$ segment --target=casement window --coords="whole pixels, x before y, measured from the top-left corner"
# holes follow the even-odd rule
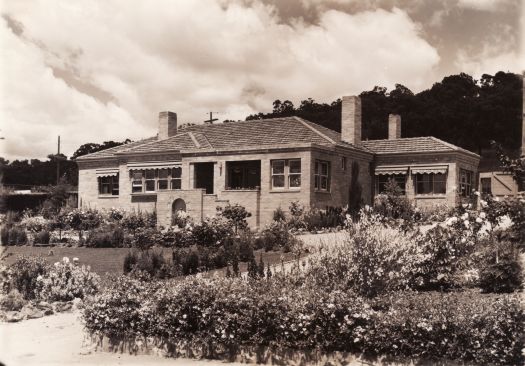
[[[425,173],[423,174],[415,174],[415,191],[416,195],[422,195],[445,194],[446,192],[446,174],[430,173]]]
[[[170,173],[168,169],[160,169],[158,171],[157,190],[166,190],[168,189],[168,185],[169,173]]]
[[[176,168],[156,169],[134,170],[131,175],[132,183],[132,193],[155,192],[157,191],[181,189],[181,167],[174,167]]]
[[[314,186],[315,190],[320,191],[330,191],[330,162],[319,160],[315,160],[314,181]]]
[[[172,190],[176,190],[181,189],[181,178],[182,168],[180,167],[176,167],[171,169],[170,182],[170,187]]]
[[[375,185],[375,190],[376,194],[381,194],[386,192],[386,186],[390,179],[394,179],[396,183],[401,189],[403,195],[406,194],[406,174],[383,174],[376,176]]]
[[[299,189],[301,186],[301,159],[289,159],[287,160],[283,159],[281,160],[271,160],[271,183],[272,189]]]
[[[99,189],[99,194],[102,195],[111,195],[118,196],[119,194],[119,179],[118,175],[114,176],[98,177]]]
[[[460,169],[459,179],[460,178],[459,184],[460,190],[460,195],[463,197],[470,197],[471,193],[472,193],[473,177],[473,172],[468,170]]]

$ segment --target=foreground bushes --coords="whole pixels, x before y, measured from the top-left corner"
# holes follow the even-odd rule
[[[155,337],[160,344],[166,341],[176,346],[204,347],[211,357],[212,349],[225,351],[231,356],[244,346],[275,346],[297,350],[318,348],[323,351],[347,351],[371,356],[382,355],[472,361],[483,364],[519,364],[521,355],[524,314],[515,295],[483,295],[473,292],[449,293],[444,294],[433,292],[423,293],[401,292],[392,297],[382,296],[367,300],[350,291],[324,291],[319,288],[296,284],[280,276],[265,280],[217,279],[187,279],[178,283],[143,282],[133,278],[119,278],[103,293],[88,301],[83,312],[86,328],[91,333],[105,336],[121,341],[145,337]]]

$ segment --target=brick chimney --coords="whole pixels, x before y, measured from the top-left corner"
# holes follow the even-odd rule
[[[401,116],[396,114],[389,114],[388,127],[388,138],[389,140],[402,138],[401,137]]]
[[[173,112],[165,111],[159,113],[159,121],[158,140],[166,139],[177,134],[177,115]]]
[[[345,142],[356,145],[361,143],[361,99],[357,96],[343,96],[342,99],[341,139]]]

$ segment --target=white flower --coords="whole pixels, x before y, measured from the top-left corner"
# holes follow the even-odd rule
[[[485,212],[481,212],[479,216],[480,218],[485,219],[486,217],[486,216]]]
[[[70,261],[68,257],[63,257],[62,260],[64,263],[69,263],[69,261]]]
[[[476,219],[477,224],[478,223],[482,223],[483,220],[479,217],[477,218]]]
[[[465,220],[464,223],[465,227],[468,228],[469,228],[470,222],[467,220]]]
[[[461,217],[462,220],[464,220],[468,219],[468,215],[469,217],[468,213],[464,213]]]
[[[479,196],[480,196],[480,192],[478,191],[474,191],[474,195]]]

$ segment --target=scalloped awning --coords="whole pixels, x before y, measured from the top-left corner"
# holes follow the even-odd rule
[[[110,169],[97,169],[96,172],[97,177],[102,177],[117,176],[119,172],[119,169],[117,168],[112,168]]]
[[[425,166],[411,167],[411,170],[412,174],[446,174],[448,170],[448,165],[438,165],[434,166]]]
[[[408,171],[408,166],[377,166],[375,169],[375,175],[394,175],[399,174],[406,175]]]
[[[159,169],[168,169],[181,166],[181,162],[179,161],[161,161],[157,162],[148,162],[132,163],[128,163],[127,166],[128,171],[136,170]]]

